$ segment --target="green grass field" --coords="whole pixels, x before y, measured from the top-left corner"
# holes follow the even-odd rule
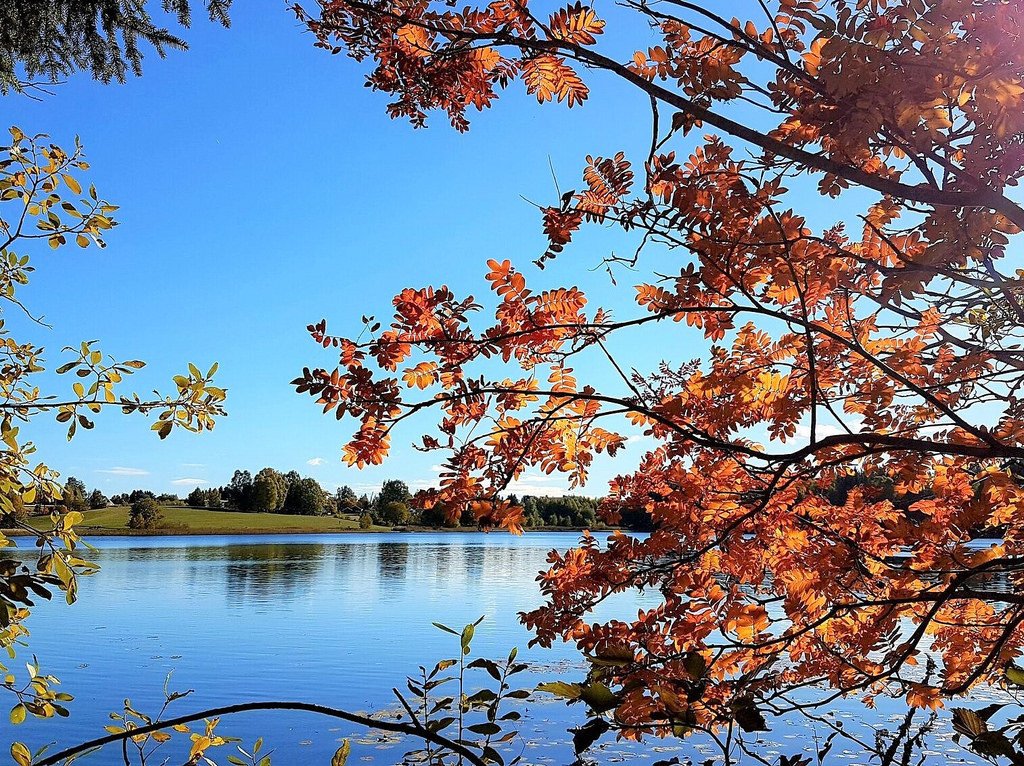
[[[302,516],[266,513],[247,513],[166,506],[162,509],[163,517],[160,524],[165,529],[134,531],[127,528],[128,506],[118,506],[85,512],[85,521],[77,527],[84,534],[123,533],[141,534],[154,533],[208,534],[283,533],[295,533],[338,532],[358,530],[358,518],[354,516],[343,518]],[[52,527],[48,517],[29,518],[29,523],[38,529],[48,529]],[[371,531],[387,529],[383,527],[373,527]]]

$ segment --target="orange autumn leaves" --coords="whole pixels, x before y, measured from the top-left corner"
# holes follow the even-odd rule
[[[537,285],[507,259],[487,260],[488,301],[460,298],[447,288],[406,288],[395,297],[389,322],[367,318],[361,337],[329,336],[324,321],[309,327],[315,341],[338,352],[336,367],[306,369],[294,384],[324,408],[359,424],[343,455],[350,465],[379,464],[402,423],[437,415],[416,448],[445,455],[438,487],[418,499],[456,516],[469,506],[485,526],[519,527],[518,510],[501,502],[503,490],[529,470],[564,474],[573,488],[586,482],[596,455],[621,451],[626,431],[647,437],[638,467],[612,480],[601,513],[609,524],[640,515],[656,530],[647,538],[615,534],[606,548],[588,538],[575,550],[554,554],[540,581],[544,604],[523,616],[541,644],[568,639],[599,661],[603,713],[628,737],[725,725],[760,726],[762,713],[794,709],[796,691],[824,704],[841,694],[902,696],[911,704],[929,708],[1001,675],[1022,649],[1024,567],[1024,363],[1024,274],[1009,259],[1024,213],[1008,192],[1024,177],[1024,1],[894,0],[828,3],[782,0],[745,19],[725,18],[698,4],[633,4],[604,20],[582,3],[544,8],[503,0],[459,10],[423,0],[335,0],[307,22],[321,45],[370,62],[369,84],[394,96],[390,112],[419,124],[438,109],[461,131],[469,108],[484,108],[515,81],[540,100],[580,105],[595,68],[629,86],[651,111],[652,141],[641,156],[586,156],[580,185],[541,210],[545,266],[587,225],[615,226],[639,239],[636,256],[607,258],[616,279],[629,275],[613,312],[593,306],[579,285]],[[661,594],[658,605],[621,621],[594,622],[591,609],[610,597],[638,590]],[[652,325],[667,339],[662,364],[644,364],[631,353]],[[610,46],[613,31],[652,29],[629,46]],[[826,221],[813,192],[843,200]],[[978,539],[992,532],[1003,538],[994,548]]]
[[[510,263],[492,261],[488,278],[502,302],[495,314],[496,324],[479,334],[468,328],[469,316],[481,307],[471,298],[460,301],[446,288],[403,291],[395,300],[396,312],[391,326],[383,331],[375,321],[367,320],[375,339],[367,343],[327,336],[324,321],[309,328],[319,343],[340,349],[342,365],[332,371],[307,369],[295,383],[299,392],[313,394],[326,412],[359,418],[360,428],[343,453],[346,463],[358,466],[379,464],[389,452],[391,428],[410,414],[435,405],[444,412],[439,431],[448,440],[426,437],[423,448],[453,447],[456,434],[483,422],[491,423],[489,430],[463,444],[441,474],[441,491],[422,495],[424,505],[443,504],[456,519],[465,505],[474,502],[481,517],[495,518],[497,526],[517,526],[492,496],[534,462],[546,473],[567,472],[572,483],[583,483],[595,454],[617,452],[625,438],[596,424],[603,406],[592,388],[578,386],[572,367],[551,361],[568,345],[578,344],[594,320],[603,321],[606,313],[585,314],[586,298],[577,288],[563,288],[533,293]],[[490,381],[466,374],[469,363],[494,356],[516,361],[530,373],[527,378]],[[401,377],[376,377],[364,364],[371,357],[382,370],[399,373]],[[405,366],[414,352],[426,353],[430,358]],[[536,458],[523,462],[519,456],[527,446]],[[413,400],[408,396],[431,389],[434,395]],[[543,363],[550,370],[539,379],[535,369]],[[516,416],[526,409],[531,418]]]
[[[504,57],[498,45],[476,44],[479,34],[492,34],[506,29],[529,35],[541,28],[550,40],[580,46],[593,45],[606,26],[591,7],[578,2],[560,9],[540,23],[519,2],[495,2],[483,9],[437,10],[428,2],[397,3],[392,9],[357,3],[323,3],[318,19],[311,17],[297,4],[293,9],[317,36],[317,46],[335,51],[340,49],[338,41],[359,59],[371,57],[379,64],[368,82],[372,87],[400,95],[388,108],[392,116],[403,116],[422,126],[428,111],[439,108],[448,114],[453,126],[463,131],[469,126],[465,114],[467,108],[485,109],[511,80],[518,79],[539,102],[558,101],[572,107],[586,100],[590,91],[578,73],[556,46],[548,49],[537,48],[522,56]]]

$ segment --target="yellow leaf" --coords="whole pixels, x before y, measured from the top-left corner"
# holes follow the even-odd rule
[[[342,740],[342,744],[334,754],[331,761],[331,766],[345,766],[347,760],[350,752],[350,743],[347,738]]]
[[[207,749],[211,745],[211,741],[210,737],[193,734],[193,744],[189,756],[189,760],[194,760]]]
[[[537,691],[546,692],[567,699],[576,699],[580,698],[582,691],[582,687],[578,684],[572,684],[559,681],[542,683],[537,686]]]
[[[30,766],[31,762],[31,754],[27,747],[22,742],[13,742],[10,748],[11,755],[15,762],[20,766]]]

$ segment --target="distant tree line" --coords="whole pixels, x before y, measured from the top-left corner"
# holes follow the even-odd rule
[[[82,511],[114,506],[130,506],[139,528],[153,525],[160,506],[179,506],[254,513],[274,513],[315,516],[332,515],[358,517],[361,528],[367,529],[376,526],[476,527],[477,522],[467,510],[456,524],[447,520],[444,508],[419,509],[414,495],[404,481],[393,479],[385,481],[377,494],[357,494],[350,486],[341,486],[333,493],[327,492],[315,478],[301,476],[297,471],[280,472],[267,466],[254,475],[247,470],[236,470],[227,486],[206,488],[196,487],[183,499],[174,494],[137,489],[108,498],[98,489],[88,490],[83,482],[70,476],[65,483],[61,504],[66,511]],[[523,506],[526,526],[532,528],[599,528],[603,526],[597,512],[600,499],[580,496],[524,496],[520,498],[513,494],[507,499]],[[650,530],[650,517],[641,509],[620,511],[621,526],[642,531]],[[16,502],[16,514],[25,515],[25,508]]]
[[[253,476],[247,470],[236,470],[226,487],[194,488],[184,500],[174,494],[138,489],[107,498],[99,488],[88,490],[84,482],[73,476],[66,479],[59,507],[65,511],[82,511],[115,505],[132,506],[147,498],[160,506],[181,506],[247,512],[266,512],[301,515],[335,515],[358,516],[362,527],[418,525],[435,527],[476,526],[476,520],[467,512],[457,524],[447,521],[444,507],[418,510],[414,495],[404,481],[394,479],[385,481],[377,495],[358,494],[349,486],[341,486],[333,493],[327,492],[316,480],[293,471],[283,473],[266,467]],[[603,525],[598,515],[599,498],[569,495],[561,496],[513,496],[507,499],[523,506],[526,526],[532,528],[599,528]],[[843,505],[852,490],[864,493],[874,501],[886,500],[907,513],[913,504],[931,496],[928,491],[911,494],[897,493],[891,479],[866,476],[859,472],[852,472],[814,490],[836,505]],[[616,525],[638,531],[652,531],[651,518],[643,508],[620,508]],[[18,495],[12,498],[14,511],[0,516],[0,527],[29,513]],[[1024,475],[1024,467],[1015,463],[1011,467],[1015,474]],[[975,530],[999,537],[1001,529]],[[50,507],[38,507],[36,512],[49,512]]]
[[[403,480],[387,479],[377,494],[359,494],[348,486],[341,486],[333,493],[327,492],[314,478],[302,477],[296,470],[283,473],[268,467],[253,475],[247,470],[236,470],[227,486],[204,489],[198,486],[190,492],[185,501],[188,506],[232,511],[314,515],[358,516],[361,527],[418,525],[435,527],[458,526],[475,527],[477,523],[470,512],[465,513],[458,524],[447,521],[444,508],[418,509],[414,494]],[[547,527],[597,528],[602,526],[597,516],[598,499],[578,496],[548,497],[525,496],[520,500],[513,494],[509,499],[524,506],[528,527]],[[645,516],[642,512],[627,520],[640,522],[629,526],[642,529]],[[136,499],[126,495],[125,501],[132,502]]]

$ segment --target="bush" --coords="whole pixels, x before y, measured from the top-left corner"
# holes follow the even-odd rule
[[[382,520],[385,524],[396,525],[401,525],[409,523],[412,519],[410,510],[406,504],[402,502],[395,501],[386,503],[379,511]]]
[[[161,509],[159,504],[154,498],[144,497],[136,501],[131,505],[127,524],[129,528],[136,529],[151,529],[156,528],[162,517]]]
[[[359,518],[359,529],[368,529],[372,527],[373,523],[372,517],[367,513],[363,513]]]

